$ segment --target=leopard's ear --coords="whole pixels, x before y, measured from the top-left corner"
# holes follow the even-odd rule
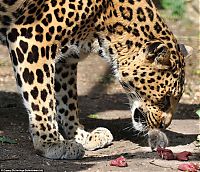
[[[182,44],[178,44],[180,48],[180,50],[184,57],[186,58],[191,56],[193,52],[193,48],[189,46]]]
[[[146,58],[150,63],[154,63],[160,66],[164,66],[162,67],[167,68],[171,66],[170,57],[171,54],[170,53],[169,49],[166,45],[159,41],[158,41],[151,43],[147,46],[146,51]]]

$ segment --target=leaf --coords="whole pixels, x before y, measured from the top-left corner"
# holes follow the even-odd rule
[[[197,137],[196,142],[196,146],[199,147],[200,147],[200,133]]]
[[[196,112],[200,119],[200,110],[199,108]]]
[[[98,119],[98,115],[96,114],[91,114],[87,116],[88,118],[97,119]]]
[[[16,141],[11,139],[8,137],[4,136],[0,136],[0,142],[5,143],[16,144],[17,142]]]

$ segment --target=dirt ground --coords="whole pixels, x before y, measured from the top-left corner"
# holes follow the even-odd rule
[[[20,96],[16,91],[15,82],[8,56],[7,51],[4,47],[0,47],[0,131],[3,131],[5,135],[15,140],[18,144],[12,144],[0,143],[0,169],[35,169],[51,172],[89,171],[113,171],[120,172],[118,171],[134,172],[139,171],[143,172],[156,171],[178,171],[177,168],[181,162],[174,160],[168,161],[160,159],[156,153],[151,151],[147,144],[146,137],[138,136],[137,132],[132,129],[128,101],[121,87],[113,78],[107,64],[103,60],[96,56],[91,56],[79,64],[78,79],[78,87],[80,110],[80,119],[88,131],[100,126],[106,127],[114,134],[114,140],[112,145],[104,149],[93,151],[87,151],[85,157],[81,160],[54,160],[46,159],[37,155],[34,151],[28,130],[28,117],[22,104]],[[186,83],[185,92],[179,104],[172,123],[168,128],[166,132],[170,142],[168,147],[175,152],[184,151],[190,151],[194,154],[190,158],[190,162],[200,163],[200,150],[196,145],[195,139],[200,132],[199,125],[199,121],[195,111],[199,108],[200,100],[200,50],[198,25],[193,23],[186,18],[182,21],[169,22],[169,25],[176,35],[180,42],[190,45],[194,48],[194,55],[186,60]],[[110,160],[114,159],[122,155],[127,158],[128,167],[123,168],[109,166]]]

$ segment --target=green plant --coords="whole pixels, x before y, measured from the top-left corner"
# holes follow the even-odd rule
[[[15,144],[18,143],[14,140],[13,140],[6,136],[0,136],[0,142],[5,143]]]
[[[162,7],[165,9],[167,9],[171,11],[173,16],[178,17],[184,16],[183,15],[185,11],[185,5],[184,0],[162,0],[161,3]]]
[[[199,108],[196,112],[196,113],[199,117],[200,119],[200,110]]]
[[[98,119],[98,115],[96,114],[91,114],[87,116],[88,118],[97,119]]]

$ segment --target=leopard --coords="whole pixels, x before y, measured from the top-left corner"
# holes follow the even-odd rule
[[[115,77],[124,89],[129,101],[132,122],[133,126],[136,130],[149,133],[149,138],[150,146],[153,150],[156,146],[166,147],[168,143],[167,137],[161,130],[167,128],[170,124],[177,105],[184,91],[185,65],[185,58],[191,54],[188,47],[183,44],[179,44],[176,38],[165,22],[162,18],[152,0],[0,0],[0,36],[1,44],[7,46],[9,52],[18,89],[29,117],[29,128],[34,148],[36,153],[44,157],[52,159],[81,159],[84,155],[86,150],[95,150],[111,145],[114,138],[110,130],[103,127],[99,127],[90,132],[85,130],[78,117],[77,73],[77,68],[78,62],[95,53],[107,61],[110,65]]]

